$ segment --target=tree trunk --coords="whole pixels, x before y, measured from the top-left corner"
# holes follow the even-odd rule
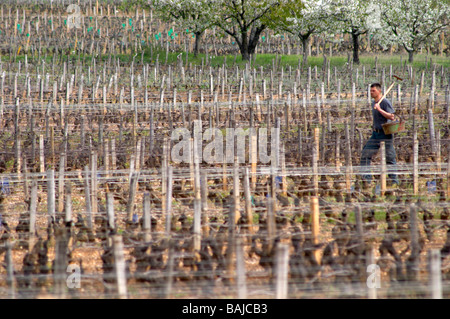
[[[201,40],[201,37],[203,33],[203,31],[201,32],[195,32],[195,41],[194,52],[194,56],[197,57],[199,52]]]
[[[353,62],[354,64],[358,64],[360,63],[359,58],[359,36],[360,34],[358,32],[352,31],[353,49]]]
[[[409,51],[407,51],[408,53],[408,61],[411,65],[413,63],[414,57],[414,51],[407,50]]]
[[[243,61],[247,61],[250,59],[249,48],[249,44],[247,30],[241,30],[241,38],[240,42],[238,42],[239,45],[242,58]]]
[[[257,44],[259,43],[261,33],[262,33],[266,26],[262,25],[256,28],[252,27],[249,40],[248,49],[248,53],[250,59],[256,51]]]
[[[243,61],[249,61],[250,59],[250,55],[247,49],[241,49],[241,56]]]
[[[254,53],[256,49],[256,47],[259,42],[259,38],[262,32],[266,27],[265,25],[261,25],[257,27],[253,26],[250,31],[250,34],[248,34],[248,28],[242,28],[240,31],[240,39],[238,36],[228,33],[233,36],[236,40],[239,46],[243,62],[244,61],[248,61]]]
[[[303,65],[307,65],[308,53],[308,48],[310,37],[309,33],[308,35],[299,35],[300,38],[302,43],[303,53]]]

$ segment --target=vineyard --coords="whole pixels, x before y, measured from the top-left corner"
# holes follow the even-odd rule
[[[243,61],[231,37],[219,36],[219,31],[207,30],[198,57],[192,54],[196,36],[158,18],[153,11],[140,8],[124,9],[119,1],[78,1],[82,13],[81,28],[68,28],[68,1],[0,3],[0,261],[0,298],[253,298],[450,298],[450,66],[448,62],[448,38],[426,48],[411,65],[399,46],[377,54],[377,44],[364,42],[365,51],[357,65],[348,53],[346,36],[335,41],[316,36],[308,62],[301,59],[299,42],[267,30],[251,59]],[[388,95],[397,115],[405,122],[405,130],[395,135],[396,165],[387,165],[383,144],[372,162],[373,184],[362,185],[361,152],[372,132],[372,101],[369,84],[379,82],[385,90],[400,77]],[[399,184],[391,184],[388,175],[397,173]]]

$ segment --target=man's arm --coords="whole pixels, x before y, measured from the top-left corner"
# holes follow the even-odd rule
[[[394,120],[394,115],[393,113],[389,113],[385,111],[380,107],[379,103],[375,103],[374,108],[379,112],[386,118],[392,121]]]

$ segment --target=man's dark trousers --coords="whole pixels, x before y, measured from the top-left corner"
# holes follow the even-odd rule
[[[362,179],[363,177],[363,181],[370,182],[372,178],[370,171],[370,166],[372,158],[376,154],[380,147],[382,141],[386,142],[385,143],[385,152],[386,161],[387,165],[393,165],[390,167],[395,169],[396,161],[396,155],[393,143],[393,135],[391,134],[386,135],[382,130],[378,131],[373,131],[372,135],[365,145],[362,151],[360,165],[363,172]],[[388,175],[392,183],[398,183],[398,179],[397,174],[392,173]],[[389,166],[386,168],[389,170]]]

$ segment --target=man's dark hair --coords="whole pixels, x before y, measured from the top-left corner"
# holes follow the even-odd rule
[[[380,92],[381,90],[381,84],[379,83],[372,83],[370,87],[370,88],[374,88],[374,87],[378,89]]]

